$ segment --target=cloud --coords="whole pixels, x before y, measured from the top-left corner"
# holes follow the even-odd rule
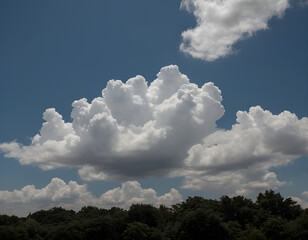
[[[18,159],[21,164],[32,164],[46,170],[61,167],[78,167],[80,175],[86,180],[99,179],[128,180],[151,176],[168,176],[172,171],[183,167],[183,161],[187,155],[187,151],[192,145],[197,143],[205,136],[216,130],[216,121],[224,115],[224,109],[221,103],[222,99],[220,90],[212,83],[206,83],[200,89],[196,84],[190,83],[186,75],[180,73],[177,66],[171,65],[161,69],[154,81],[149,86],[142,76],[137,76],[124,83],[118,80],[112,80],[108,82],[106,87],[102,92],[102,97],[95,98],[90,104],[86,99],[81,99],[72,103],[73,109],[71,115],[73,122],[64,122],[61,115],[53,108],[47,109],[43,115],[44,122],[39,134],[34,136],[31,144],[27,146],[14,142],[0,144],[0,150],[5,151],[5,156]]]
[[[288,0],[183,0],[181,3],[181,8],[186,10],[194,15],[198,24],[195,28],[187,30],[182,33],[183,40],[180,46],[180,50],[191,55],[192,57],[202,59],[208,61],[213,61],[221,57],[227,56],[233,52],[233,45],[239,41],[252,36],[256,31],[268,29],[268,22],[273,16],[281,17],[289,6],[290,7]]]
[[[180,176],[184,177],[183,188],[199,190],[221,194],[237,194],[251,196],[267,189],[275,189],[286,183],[279,180],[273,169],[280,166],[289,164],[300,156],[308,155],[308,118],[298,119],[296,115],[286,111],[276,115],[257,106],[250,108],[249,112],[238,111],[236,124],[229,130],[218,129],[215,122],[224,115],[221,92],[213,83],[205,83],[201,88],[190,82],[187,76],[181,73],[177,66],[171,65],[161,69],[154,81],[149,85],[142,76],[137,76],[124,83],[118,80],[110,80],[102,93],[102,97],[98,97],[89,103],[85,98],[73,102],[72,122],[65,122],[60,114],[53,108],[47,109],[43,115],[44,122],[39,133],[34,136],[30,145],[26,146],[15,141],[0,144],[0,150],[5,153],[5,157],[16,158],[22,164],[35,165],[45,170],[63,167],[76,167],[81,178],[86,181],[100,180],[109,181],[122,181],[135,180],[150,177],[169,177]]]
[[[172,188],[169,193],[159,196],[158,197],[156,191],[151,188],[147,189],[143,189],[137,181],[130,181],[123,183],[120,187],[107,191],[99,197],[93,196],[87,189],[87,185],[80,185],[74,181],[71,181],[67,184],[62,180],[58,178],[53,178],[47,186],[41,189],[37,189],[32,185],[28,185],[20,190],[8,191],[0,191],[0,210],[2,214],[7,214],[21,216],[25,216],[30,212],[34,212],[42,209],[46,210],[55,207],[62,207],[69,209],[79,210],[82,206],[96,206],[102,208],[109,208],[115,206],[128,209],[132,204],[136,203],[151,204],[155,206],[163,205],[168,206],[178,203],[182,201],[182,196],[177,190]]]
[[[155,206],[164,205],[169,207],[172,205],[183,201],[181,194],[175,188],[171,188],[170,192],[160,196],[157,196],[156,192],[152,188],[146,189],[142,189],[140,185],[137,181],[131,181],[123,183],[121,187],[110,190],[100,196],[100,202],[109,207],[116,206],[127,208],[133,204],[138,203],[151,204]]]
[[[186,166],[190,167],[189,175],[185,179],[184,187],[208,191],[215,191],[215,189],[226,192],[246,195],[267,189],[274,189],[285,183],[278,181],[275,173],[269,171],[273,168],[288,164],[297,158],[302,155],[308,155],[308,118],[298,119],[295,114],[285,111],[278,115],[273,115],[271,112],[263,110],[260,106],[250,108],[249,112],[238,111],[237,116],[237,124],[233,125],[231,130],[224,130],[218,131],[204,138],[202,143],[194,145],[188,152],[189,156],[185,160]]]
[[[87,191],[86,185],[79,185],[75,182],[71,181],[67,184],[62,180],[58,178],[53,178],[49,184],[45,187],[41,189],[36,189],[34,185],[28,185],[24,187],[20,190],[8,191],[0,191],[0,206],[1,213],[18,215],[23,216],[27,215],[29,212],[33,212],[42,209],[47,209],[58,206],[61,206],[65,208],[72,208],[77,209],[85,205],[95,205],[95,199],[92,194]]]
[[[308,200],[308,191],[304,191],[302,194],[303,197]]]
[[[304,191],[301,195],[303,196],[303,198],[295,197],[292,196],[291,198],[295,201],[300,205],[301,205],[301,207],[305,209],[306,208],[308,208],[308,191]]]

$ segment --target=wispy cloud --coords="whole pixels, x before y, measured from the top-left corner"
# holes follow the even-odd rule
[[[182,34],[183,41],[180,47],[181,51],[190,54],[192,57],[202,59],[208,61],[212,61],[230,54],[233,52],[233,45],[240,40],[250,37],[256,32],[260,30],[264,30],[268,28],[268,22],[273,16],[281,17],[289,6],[289,0],[183,0],[181,3],[181,8],[193,13],[197,21],[197,25],[195,28],[186,30]]]

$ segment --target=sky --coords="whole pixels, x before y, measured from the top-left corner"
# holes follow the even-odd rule
[[[258,193],[272,188],[286,197],[293,197],[304,207],[308,207],[308,45],[308,2],[297,0],[155,0],[108,0],[104,1],[58,0],[51,1],[31,0],[13,0],[0,2],[0,214],[25,216],[30,212],[57,206],[77,210],[86,205],[108,208],[112,206],[127,208],[135,202],[171,206],[191,196],[219,199],[222,195],[241,195],[254,199]]]

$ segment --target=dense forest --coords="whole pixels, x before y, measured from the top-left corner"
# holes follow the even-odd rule
[[[231,197],[223,196],[218,200],[210,200],[199,197],[190,197],[185,201],[169,208],[162,206],[158,208],[144,204],[133,204],[128,211],[114,207],[110,209],[101,209],[91,206],[84,207],[78,212],[61,208],[53,208],[47,211],[42,210],[21,218],[14,216],[0,215],[0,240],[11,239],[81,239],[140,240],[192,240],[207,239],[220,240],[224,239],[245,240],[293,240],[308,239],[308,209],[303,209],[290,198],[283,198],[280,194],[270,190],[258,195],[256,202],[241,196]]]

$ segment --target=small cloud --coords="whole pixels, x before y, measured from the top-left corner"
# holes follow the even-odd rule
[[[256,31],[268,29],[268,21],[275,16],[280,17],[284,14],[285,10],[290,7],[288,0],[277,0],[273,1],[263,0],[230,0],[226,1],[218,0],[182,0],[181,4],[181,8],[186,10],[194,15],[198,24],[195,28],[186,30],[182,34],[183,41],[180,46],[180,50],[191,55],[192,57],[201,59],[207,61],[213,61],[221,57],[223,57],[233,53],[233,45],[239,41],[252,36]]]
[[[84,165],[86,166],[81,167],[78,171],[79,176],[85,181],[96,181],[107,180],[109,179],[108,175],[104,174],[103,172],[98,170],[98,169],[88,165]]]
[[[303,197],[307,200],[308,200],[308,191],[304,191],[302,194]]]
[[[301,205],[301,207],[305,209],[308,208],[308,192],[306,191],[305,191],[300,195],[302,195],[304,199],[297,197],[292,197],[294,196],[290,197],[295,201],[300,205]]]

